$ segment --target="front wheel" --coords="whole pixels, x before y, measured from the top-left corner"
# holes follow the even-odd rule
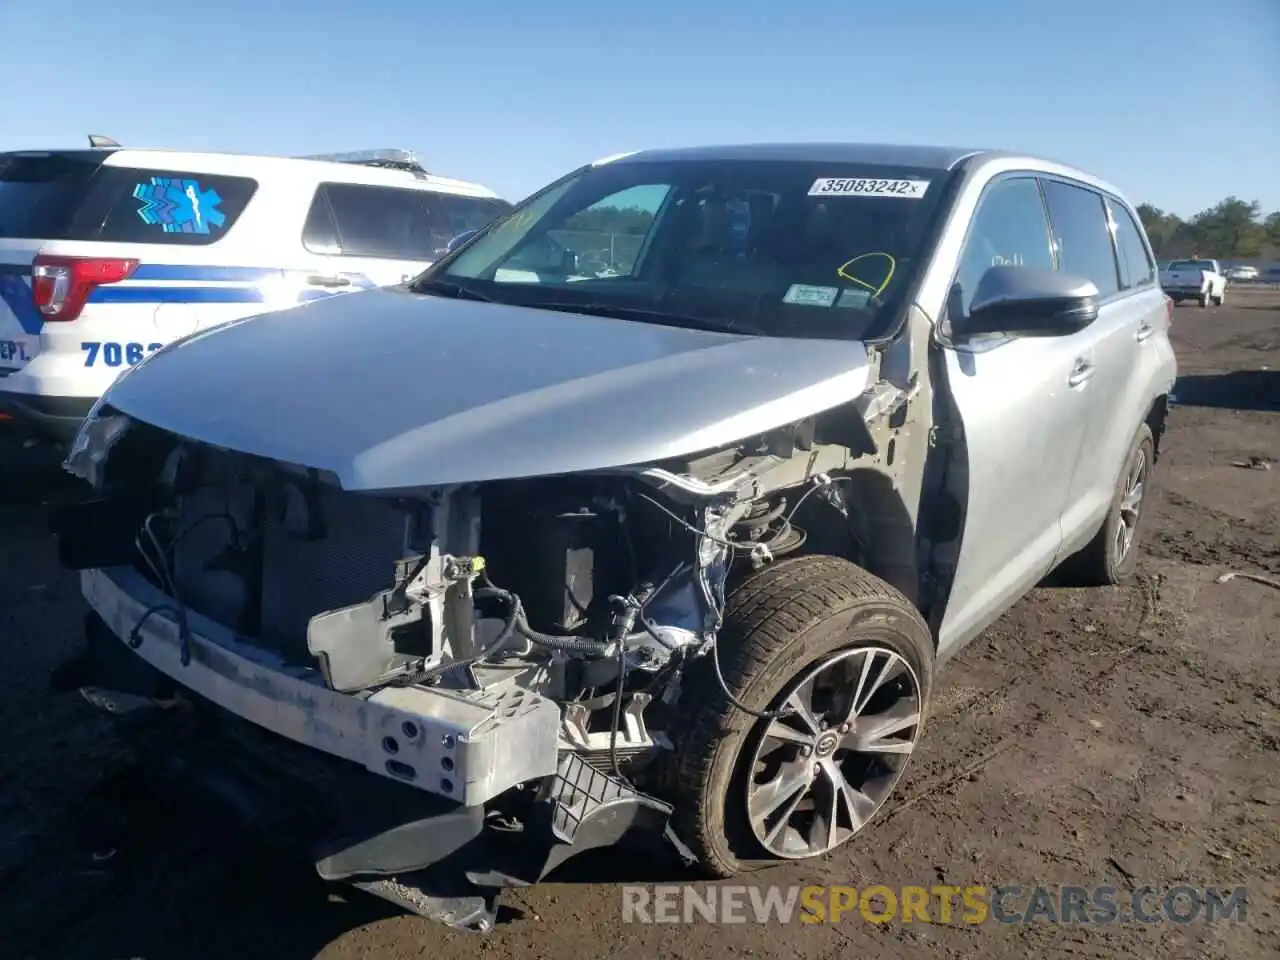
[[[671,785],[674,826],[712,876],[726,877],[789,860],[802,860],[827,854],[857,834],[885,803],[904,771],[923,728],[933,677],[934,648],[929,628],[906,596],[842,558],[804,555],[779,562],[750,577],[730,594],[716,649],[691,666],[681,693]],[[718,657],[729,698],[716,677],[712,657]]]

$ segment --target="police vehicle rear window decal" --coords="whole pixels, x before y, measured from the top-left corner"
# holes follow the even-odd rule
[[[222,228],[225,222],[225,215],[218,209],[222,199],[215,189],[203,190],[198,180],[154,176],[136,185],[131,195],[142,203],[137,212],[140,219],[150,226],[158,226],[163,233],[209,234],[212,228]]]

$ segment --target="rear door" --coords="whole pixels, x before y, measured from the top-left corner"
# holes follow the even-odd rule
[[[43,317],[34,304],[31,286],[32,261],[45,243],[65,237],[107,151],[34,152],[0,153],[0,377],[21,371],[38,354]]]
[[[1063,542],[1060,560],[1090,540],[1108,511],[1117,476],[1138,418],[1127,392],[1140,356],[1139,327],[1151,302],[1163,305],[1163,296],[1148,287],[1128,289],[1121,274],[1114,236],[1119,227],[1112,219],[1111,211],[1103,194],[1078,183],[1046,178],[1043,187],[1061,270],[1092,281],[1099,290],[1099,317],[1079,335],[1079,355],[1084,362],[1083,377],[1076,388],[1081,400],[1082,430],[1077,434],[1078,455],[1062,514]],[[1147,278],[1135,278],[1135,282],[1147,284]]]
[[[329,257],[328,278],[312,278],[316,289],[308,295],[312,298],[358,289],[399,284],[413,277],[445,253],[451,240],[469,231],[477,230],[511,208],[504,201],[410,188],[336,182],[320,184],[304,228],[303,243],[308,251]]]

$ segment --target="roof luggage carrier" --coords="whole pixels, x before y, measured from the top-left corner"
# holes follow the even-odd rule
[[[399,149],[376,149],[372,150],[356,151],[301,156],[299,159],[355,164],[388,169],[402,170],[420,176],[427,176],[428,172],[413,152]]]

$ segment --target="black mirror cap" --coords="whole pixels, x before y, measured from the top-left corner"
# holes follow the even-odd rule
[[[472,229],[462,232],[451,239],[448,243],[445,249],[445,253],[451,253],[474,237],[480,231]]]
[[[972,299],[968,316],[952,322],[953,335],[1001,334],[1024,337],[1053,337],[1070,335],[1086,328],[1097,319],[1099,290],[1091,280],[1046,268],[1017,265],[992,266],[983,274]]]

